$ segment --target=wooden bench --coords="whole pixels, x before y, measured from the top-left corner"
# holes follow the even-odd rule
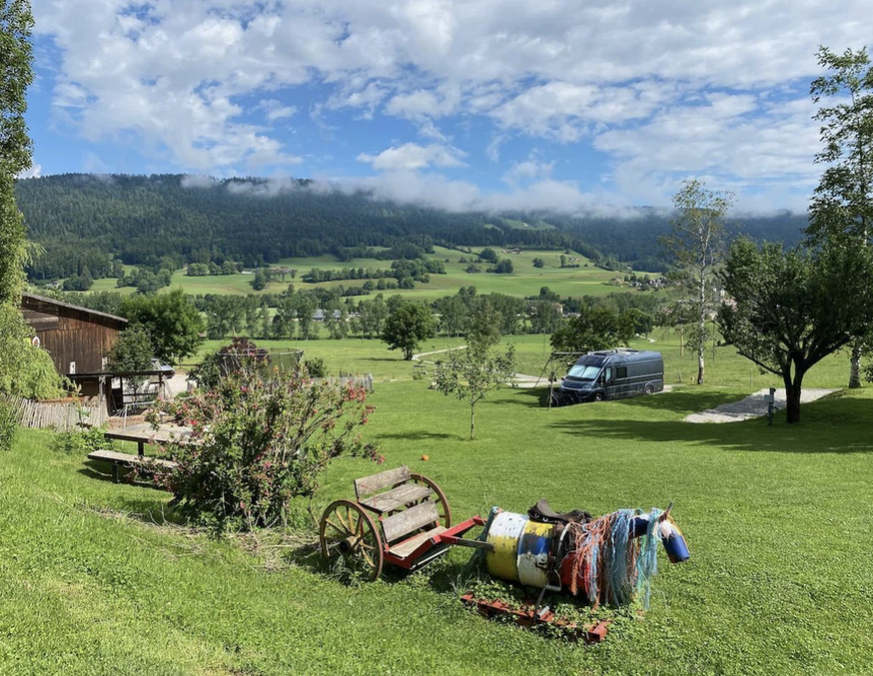
[[[411,473],[407,465],[359,479],[354,482],[357,501],[363,508],[378,515],[378,521],[381,526],[381,537],[387,548],[387,552],[401,558],[405,558],[416,550],[421,544],[446,530],[451,524],[451,515],[447,500],[437,485],[422,475]]]
[[[430,496],[433,492],[428,486],[412,483],[412,475],[406,465],[398,468],[355,480],[355,489],[357,500],[361,505],[371,511],[381,514],[390,514],[420,501]]]
[[[113,479],[115,483],[120,483],[120,471],[122,467],[129,468],[140,468],[147,469],[151,465],[156,465],[168,469],[176,467],[177,463],[169,460],[156,458],[152,458],[106,450],[98,450],[88,454],[88,459],[112,464],[112,469]]]

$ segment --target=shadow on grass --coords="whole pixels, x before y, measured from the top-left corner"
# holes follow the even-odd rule
[[[782,452],[787,453],[873,453],[873,444],[869,440],[868,422],[873,416],[873,400],[849,398],[837,395],[828,399],[801,405],[801,423],[788,425],[784,411],[777,413],[773,427],[768,426],[766,417],[731,423],[687,423],[681,420],[658,421],[633,419],[590,419],[553,422],[553,427],[566,434],[607,439],[661,442],[692,442],[730,450]],[[644,398],[642,406],[662,397]]]
[[[111,464],[94,461],[86,461],[84,467],[78,470],[78,473],[96,480],[114,483]],[[120,484],[127,484],[152,490],[154,491],[165,492],[162,488],[145,479],[138,479],[132,469],[123,469]]]
[[[413,441],[438,440],[445,440],[449,439],[462,441],[466,438],[459,435],[453,434],[424,431],[418,431],[416,432],[390,433],[383,433],[376,436],[380,439],[399,439]]]
[[[701,391],[689,387],[647,396],[642,396],[619,401],[619,405],[635,407],[656,411],[667,411],[687,415],[715,408],[721,405],[740,401],[747,396],[735,391],[729,392],[723,392],[708,390]]]
[[[587,411],[593,411],[602,406],[631,406],[656,411],[666,411],[687,415],[741,400],[744,396],[736,392],[696,391],[689,388],[665,392],[649,396],[642,396],[611,402],[585,402],[560,406],[552,406],[553,409],[565,409],[581,405]],[[527,389],[517,388],[512,390],[513,396],[500,402],[536,408],[548,408],[542,404],[547,400],[548,389],[540,387]]]

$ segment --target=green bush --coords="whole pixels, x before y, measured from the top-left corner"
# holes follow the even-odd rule
[[[161,449],[177,463],[173,469],[153,467],[156,482],[174,493],[173,505],[178,505],[181,511],[220,532],[226,529],[248,530],[287,521],[289,503],[297,496],[311,497],[318,487],[322,474],[331,460],[341,454],[376,458],[375,448],[361,440],[359,433],[374,408],[366,404],[367,392],[362,388],[311,379],[304,365],[298,372],[282,374],[277,371],[267,380],[260,369],[242,369],[223,376],[214,388],[179,401],[162,402],[163,409],[149,414],[150,423],[157,423],[162,413],[192,428],[192,434],[183,442],[170,442]]]
[[[77,430],[57,433],[52,439],[51,448],[56,452],[72,455],[82,456],[101,449],[107,450],[114,447],[114,443],[104,438],[104,430],[100,427],[90,427]]]
[[[310,377],[315,378],[323,378],[327,377],[327,369],[324,360],[319,357],[313,357],[306,359],[304,363]]]
[[[0,399],[0,451],[7,451],[11,449],[17,429],[18,423],[13,410],[3,399]]]

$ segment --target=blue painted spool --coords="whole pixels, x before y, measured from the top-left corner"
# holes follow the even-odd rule
[[[679,529],[672,523],[666,522],[662,527],[662,542],[665,550],[671,563],[677,563],[687,561],[690,557],[690,553],[683,535]]]

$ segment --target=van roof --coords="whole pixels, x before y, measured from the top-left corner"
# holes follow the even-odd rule
[[[602,357],[604,360],[609,359],[613,362],[634,361],[662,360],[662,356],[660,352],[650,351],[642,351],[623,348],[618,349],[589,352],[586,356]]]

